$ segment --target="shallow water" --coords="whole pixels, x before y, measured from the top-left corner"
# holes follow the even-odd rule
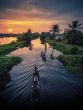
[[[36,64],[39,71],[40,81],[40,97],[39,106],[44,109],[46,106],[46,108],[53,107],[65,107],[66,109],[66,106],[71,107],[74,105],[76,106],[81,99],[82,101],[83,95],[83,80],[78,77],[67,71],[63,65],[56,59],[54,60],[50,59],[50,55],[52,50],[48,44],[47,52],[46,56],[47,60],[46,62],[42,61],[42,59],[40,55],[41,51],[44,51],[44,45],[41,44],[39,39],[32,41],[33,49],[31,50],[25,47],[25,48],[18,49],[14,51],[9,54],[11,56],[19,56],[23,58],[23,61],[19,64],[13,67],[11,71],[10,72],[11,81],[1,90],[1,94],[0,95],[3,100],[4,98],[3,102],[6,102],[6,104],[9,108],[9,106],[14,107],[19,107],[28,108],[33,106],[32,93],[33,77],[33,73],[35,64]],[[61,54],[61,53],[55,50],[54,52],[54,56],[56,57]]]

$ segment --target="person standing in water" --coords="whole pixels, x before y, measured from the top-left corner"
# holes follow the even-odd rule
[[[45,55],[47,51],[47,44],[45,42]]]

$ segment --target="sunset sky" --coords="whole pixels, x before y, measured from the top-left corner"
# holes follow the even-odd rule
[[[48,31],[50,30],[50,26],[54,24],[59,24],[62,29],[66,28],[68,23],[71,23],[72,20],[79,20],[82,24],[83,22],[83,0],[0,0],[0,33],[7,33],[11,31],[11,32],[16,33],[21,33],[27,31],[28,28],[31,28],[33,32],[37,32]]]

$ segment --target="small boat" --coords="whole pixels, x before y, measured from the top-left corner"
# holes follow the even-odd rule
[[[33,74],[33,79],[36,75],[38,78],[39,81],[39,72],[36,65],[35,66]]]
[[[46,63],[46,56],[44,52],[41,52],[42,61],[43,59]]]
[[[34,102],[38,102],[39,100],[39,92],[40,88],[39,79],[39,73],[37,69],[36,64],[35,67],[33,75],[33,87],[32,85],[33,93],[33,100]]]

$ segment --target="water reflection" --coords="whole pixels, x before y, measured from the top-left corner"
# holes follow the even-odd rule
[[[5,100],[8,104],[8,106],[18,106],[21,108],[22,105],[24,108],[24,110],[26,106],[28,110],[30,105],[32,108],[32,94],[33,76],[34,66],[36,63],[39,72],[40,80],[40,95],[39,106],[44,109],[43,106],[49,107],[51,104],[51,107],[58,106],[58,107],[64,105],[64,106],[68,104],[68,106],[70,106],[76,101],[76,97],[78,99],[83,98],[83,80],[82,80],[75,76],[69,73],[59,61],[55,59],[56,60],[51,60],[50,57],[51,51],[52,53],[52,48],[49,48],[49,46],[47,43],[46,59],[46,63],[43,61],[40,55],[42,50],[44,53],[45,51],[45,45],[42,45],[40,40],[38,39],[37,39],[30,42],[28,46],[27,43],[24,48],[20,48],[10,53],[11,56],[15,56],[14,55],[22,57],[23,59],[22,63],[21,63],[18,65],[14,66],[10,72],[11,81],[4,87],[4,90],[0,91],[0,94]],[[61,54],[61,53],[55,50],[54,49],[53,56],[57,56]],[[32,52],[31,50],[32,48]]]
[[[16,40],[16,38],[14,37],[2,37],[4,38],[0,38],[0,45],[7,44],[13,42],[17,41]]]
[[[29,48],[30,52],[33,48],[33,46],[30,40],[28,43],[28,45],[26,44]]]
[[[33,49],[33,46],[31,41],[27,41],[29,42],[24,42],[24,47],[28,48],[30,51]]]

